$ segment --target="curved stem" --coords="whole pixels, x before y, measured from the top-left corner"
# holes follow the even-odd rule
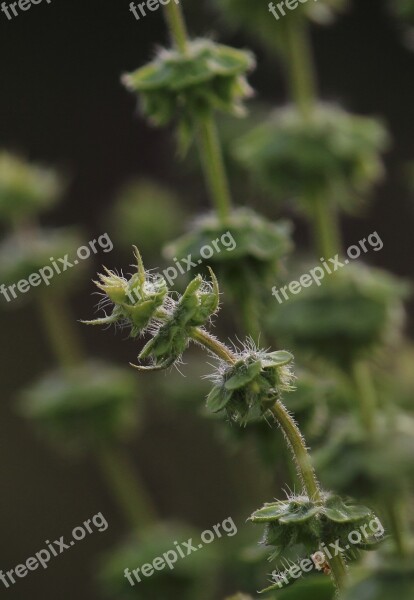
[[[198,328],[194,328],[191,332],[191,336],[194,341],[207,349],[217,356],[230,364],[235,364],[237,360],[236,356],[232,352],[227,346],[215,338],[206,331],[202,329]]]
[[[308,495],[312,499],[317,502],[322,501],[319,483],[314,470],[309,453],[306,447],[304,439],[297,425],[281,401],[276,401],[271,410],[278,422],[291,448],[298,468],[299,474]]]
[[[211,199],[220,220],[224,222],[230,213],[232,204],[229,184],[225,167],[216,124],[212,114],[210,113],[198,119],[198,144],[206,182],[210,192]]]
[[[144,486],[139,480],[138,475],[133,469],[126,456],[119,449],[112,446],[102,445],[97,452],[97,457],[103,474],[118,503],[122,507],[123,511],[131,526],[136,530],[141,529],[150,525],[156,521],[156,516],[151,503]]]
[[[171,35],[173,42],[180,51],[185,54],[187,51],[187,46],[188,36],[184,18],[182,13],[181,6],[172,0],[164,6],[164,13]]]

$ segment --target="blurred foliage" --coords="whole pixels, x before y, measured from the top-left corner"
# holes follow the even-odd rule
[[[178,235],[182,229],[182,224],[185,219],[185,211],[181,199],[169,188],[151,180],[138,179],[132,181],[121,190],[111,212],[111,224],[114,224],[114,230],[117,242],[122,247],[130,249],[131,245],[138,245],[146,255],[159,259],[159,248],[168,240]]]
[[[31,420],[38,430],[54,444],[70,451],[95,447],[100,444],[122,439],[132,431],[136,424],[136,405],[138,396],[136,378],[131,371],[101,362],[86,362],[80,366],[47,374],[36,383],[23,392],[20,410],[24,417]]]
[[[30,164],[21,158],[3,151],[0,154],[0,220],[15,224],[23,220],[34,216],[53,205],[62,190],[62,182],[54,171]]]
[[[107,555],[102,564],[100,572],[100,586],[105,597],[121,600],[137,599],[150,600],[166,599],[171,600],[210,600],[215,585],[214,580],[218,562],[217,547],[204,545],[201,552],[193,552],[188,556],[178,559],[171,570],[166,563],[164,569],[155,571],[148,580],[141,574],[142,581],[132,586],[124,576],[125,568],[132,570],[153,562],[156,557],[163,557],[164,553],[171,551],[177,552],[175,542],[182,543],[190,539],[197,540],[200,532],[188,526],[175,523],[161,523],[141,532],[137,540],[132,539]]]
[[[383,175],[383,165],[380,155],[387,146],[387,134],[383,126],[375,119],[355,116],[333,105],[319,104],[309,120],[304,120],[295,108],[289,107],[277,110],[271,118],[236,141],[233,148],[234,155],[263,187],[270,192],[279,200],[298,199],[305,210],[313,208],[309,204],[316,196],[322,195],[326,203],[335,203],[348,212],[353,210],[358,204],[362,195]]]
[[[14,233],[4,238],[0,244],[0,280],[7,286],[14,284],[23,279],[28,280],[33,288],[43,288],[47,285],[51,285],[55,291],[70,287],[82,276],[87,261],[80,261],[76,268],[67,268],[60,260],[67,256],[69,261],[73,266],[73,259],[76,255],[77,250],[82,244],[80,232],[73,228],[48,229],[44,228],[40,231],[36,229]],[[51,269],[53,280],[50,276],[47,284],[37,273],[43,268]],[[56,263],[60,273],[53,268],[51,258]],[[22,300],[26,297],[18,292],[18,300]]]
[[[309,1],[305,3],[301,0],[293,10],[289,10],[285,7],[285,15],[278,20],[269,12],[269,0],[213,0],[213,4],[222,12],[228,25],[233,28],[241,28],[251,35],[255,39],[259,39],[272,49],[283,47],[285,27],[288,21],[300,21],[304,16],[321,25],[330,23],[334,17],[336,12],[344,8],[348,0],[319,0],[315,2]]]
[[[278,306],[269,319],[272,330],[277,334],[287,347],[291,347],[296,352],[307,352],[314,356],[321,357],[347,370],[353,362],[361,356],[366,356],[382,344],[396,339],[399,335],[404,316],[402,301],[408,294],[408,285],[386,272],[376,269],[370,269],[362,265],[352,264],[330,276],[335,281],[328,281],[321,285],[316,285],[302,290],[300,295],[294,296]]]
[[[383,415],[378,418],[375,436],[369,438],[365,430],[352,416],[341,423],[334,422],[330,435],[323,446],[314,455],[315,464],[323,483],[336,491],[372,501],[383,497],[401,495],[414,478],[414,419],[410,416],[399,413],[393,416]]]

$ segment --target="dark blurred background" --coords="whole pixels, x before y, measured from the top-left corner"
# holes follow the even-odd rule
[[[120,186],[130,178],[143,175],[171,185],[186,202],[189,215],[199,212],[206,203],[205,192],[197,173],[178,165],[170,132],[151,130],[136,112],[136,100],[120,86],[120,74],[143,64],[152,54],[155,46],[167,42],[160,10],[137,22],[128,10],[129,0],[53,0],[50,6],[44,2],[10,21],[0,14],[0,147],[23,153],[30,160],[56,166],[70,178],[67,192],[60,206],[41,220],[46,225],[82,224],[86,241],[106,231],[113,236],[105,216]],[[98,553],[114,545],[126,528],[92,461],[66,461],[36,437],[29,425],[14,413],[16,392],[54,363],[34,309],[30,306],[0,312],[1,350],[0,453],[2,488],[0,496],[0,569],[10,570],[43,547],[45,539],[57,539],[101,510],[111,525],[105,533],[93,535],[51,563],[47,571],[37,570],[8,590],[0,586],[1,597],[26,598],[98,599],[91,572]],[[315,28],[313,33],[322,97],[340,102],[352,112],[383,117],[389,128],[394,143],[386,158],[388,177],[375,193],[372,206],[365,219],[348,219],[344,224],[345,241],[350,244],[376,229],[384,240],[384,250],[368,258],[395,273],[410,278],[414,275],[413,198],[406,177],[406,164],[414,158],[414,87],[413,82],[414,54],[404,46],[402,31],[379,0],[356,0],[349,12],[329,28]],[[260,491],[247,483],[245,474],[212,438],[211,427],[202,421],[161,407],[149,397],[149,425],[134,447],[135,460],[162,516],[185,518],[199,527],[209,527],[232,513],[232,497],[235,489],[247,511],[254,506]],[[260,60],[251,81],[261,97],[279,105],[287,96],[280,67],[248,39],[225,32],[219,19],[202,2],[186,2],[192,34],[207,32],[238,46],[252,46]],[[79,327],[91,355],[126,363],[136,356],[136,347],[122,335]],[[102,264],[125,267],[125,254],[114,251],[88,260],[89,274],[71,302],[75,319],[90,317],[94,303],[90,278]],[[306,229],[298,222],[297,243],[306,245]]]

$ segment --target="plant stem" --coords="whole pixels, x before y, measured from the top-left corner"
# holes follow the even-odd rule
[[[38,298],[38,306],[40,310],[41,316],[47,332],[50,343],[58,361],[66,370],[78,366],[83,358],[83,354],[80,343],[70,320],[64,298],[56,293],[39,293]]]
[[[317,502],[321,502],[322,500],[319,484],[303,437],[297,425],[281,401],[276,401],[271,410],[280,425],[285,436],[292,450],[298,468],[299,474],[309,498]]]
[[[322,502],[322,497],[319,484],[303,437],[295,422],[281,401],[277,400],[271,409],[273,414],[277,420],[292,450],[298,469],[301,479],[308,495],[312,499],[316,502]],[[194,328],[192,335],[193,339],[230,364],[235,364],[236,358],[234,354],[223,344],[211,336],[206,332],[198,328]],[[346,575],[346,568],[342,556],[338,555],[329,561],[333,578],[338,589],[342,589]]]
[[[196,125],[198,129],[198,144],[205,177],[210,193],[211,199],[220,220],[224,222],[230,213],[232,201],[231,201],[230,188],[223,159],[221,146],[214,117],[210,112],[198,119]],[[184,18],[181,7],[173,1],[164,6],[164,13],[169,30],[174,43],[178,50],[184,54],[188,52],[188,36]]]
[[[198,328],[194,328],[191,332],[191,336],[194,341],[207,349],[217,356],[230,364],[235,364],[237,360],[236,356],[232,352],[227,346],[215,338],[206,331],[202,329]]]
[[[309,204],[312,208],[311,213],[314,236],[314,244],[320,258],[332,258],[342,249],[342,243],[339,229],[337,213],[334,206],[328,202],[319,194],[309,192],[308,197]]]
[[[351,375],[359,398],[360,413],[362,424],[365,430],[370,437],[374,435],[376,427],[375,426],[375,421],[377,405],[376,391],[373,382],[369,366],[365,361],[360,360],[353,363]]]
[[[188,43],[188,36],[186,26],[181,7],[173,0],[164,6],[164,13],[170,32],[173,42],[176,46],[183,54],[187,54]]]
[[[138,475],[133,469],[126,456],[117,447],[106,445],[102,445],[97,452],[97,457],[103,474],[107,482],[115,497],[132,527],[137,530],[147,527],[156,521],[156,516],[151,503],[144,486],[139,480]]]
[[[392,531],[397,551],[400,558],[406,558],[409,554],[409,547],[402,516],[402,509],[401,504],[396,498],[392,498],[384,503],[385,505],[391,531]]]
[[[316,76],[312,56],[312,50],[308,38],[308,30],[305,18],[299,18],[295,19],[287,19],[285,23],[286,67],[291,96],[305,120],[308,120],[311,116],[315,102],[316,94]]]
[[[213,115],[210,113],[199,118],[198,123],[198,144],[206,182],[210,192],[211,199],[219,219],[223,222],[227,219],[230,213],[232,204],[229,184],[223,158],[221,146],[215,121]]]

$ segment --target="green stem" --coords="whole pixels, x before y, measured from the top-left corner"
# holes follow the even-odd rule
[[[285,23],[285,31],[286,67],[291,96],[302,115],[307,120],[310,118],[314,107],[316,95],[316,78],[315,69],[312,56],[312,49],[308,37],[308,27],[305,18],[298,18],[294,19],[287,19]]]
[[[173,0],[164,6],[164,13],[167,24],[168,25],[173,42],[180,51],[184,54],[186,54],[188,46],[188,35],[182,11],[181,6]]]
[[[352,368],[352,376],[359,400],[360,412],[362,424],[365,430],[370,437],[374,435],[376,427],[375,419],[376,417],[377,402],[376,391],[373,382],[369,366],[366,362],[361,360],[355,362]]]
[[[322,498],[319,485],[311,460],[309,453],[306,447],[304,439],[297,425],[281,401],[276,401],[271,410],[280,425],[285,436],[292,450],[298,468],[299,474],[308,495],[312,499],[317,502],[321,502]]]
[[[385,505],[391,531],[392,531],[397,551],[400,558],[406,558],[409,554],[409,546],[403,521],[402,512],[403,509],[400,502],[394,498],[392,498],[385,502]]]
[[[112,446],[105,445],[100,447],[97,453],[97,457],[101,467],[102,472],[117,501],[122,508],[124,513],[134,530],[139,530],[149,526],[156,521],[156,516],[149,498],[146,492],[145,487],[139,480],[138,475],[133,469],[126,456],[119,449]]]
[[[83,355],[80,343],[70,320],[64,298],[56,293],[52,293],[48,294],[43,292],[38,294],[38,305],[48,336],[51,345],[57,359],[63,368],[69,369],[78,366],[81,362]]]
[[[210,113],[198,119],[199,130],[198,135],[199,149],[206,181],[208,187],[210,192],[211,199],[220,220],[223,222],[227,219],[230,213],[232,204],[229,184],[223,158],[221,146],[215,121],[213,115]]]
[[[235,364],[237,360],[236,356],[235,356],[227,346],[212,336],[204,330],[199,328],[194,328],[191,332],[191,336],[194,341],[209,350],[217,356],[230,364]]]
[[[311,213],[314,235],[314,241],[315,247],[320,257],[325,259],[332,258],[341,250],[342,244],[338,221],[338,217],[334,206],[327,201],[322,195],[309,192],[308,204],[312,207]]]

